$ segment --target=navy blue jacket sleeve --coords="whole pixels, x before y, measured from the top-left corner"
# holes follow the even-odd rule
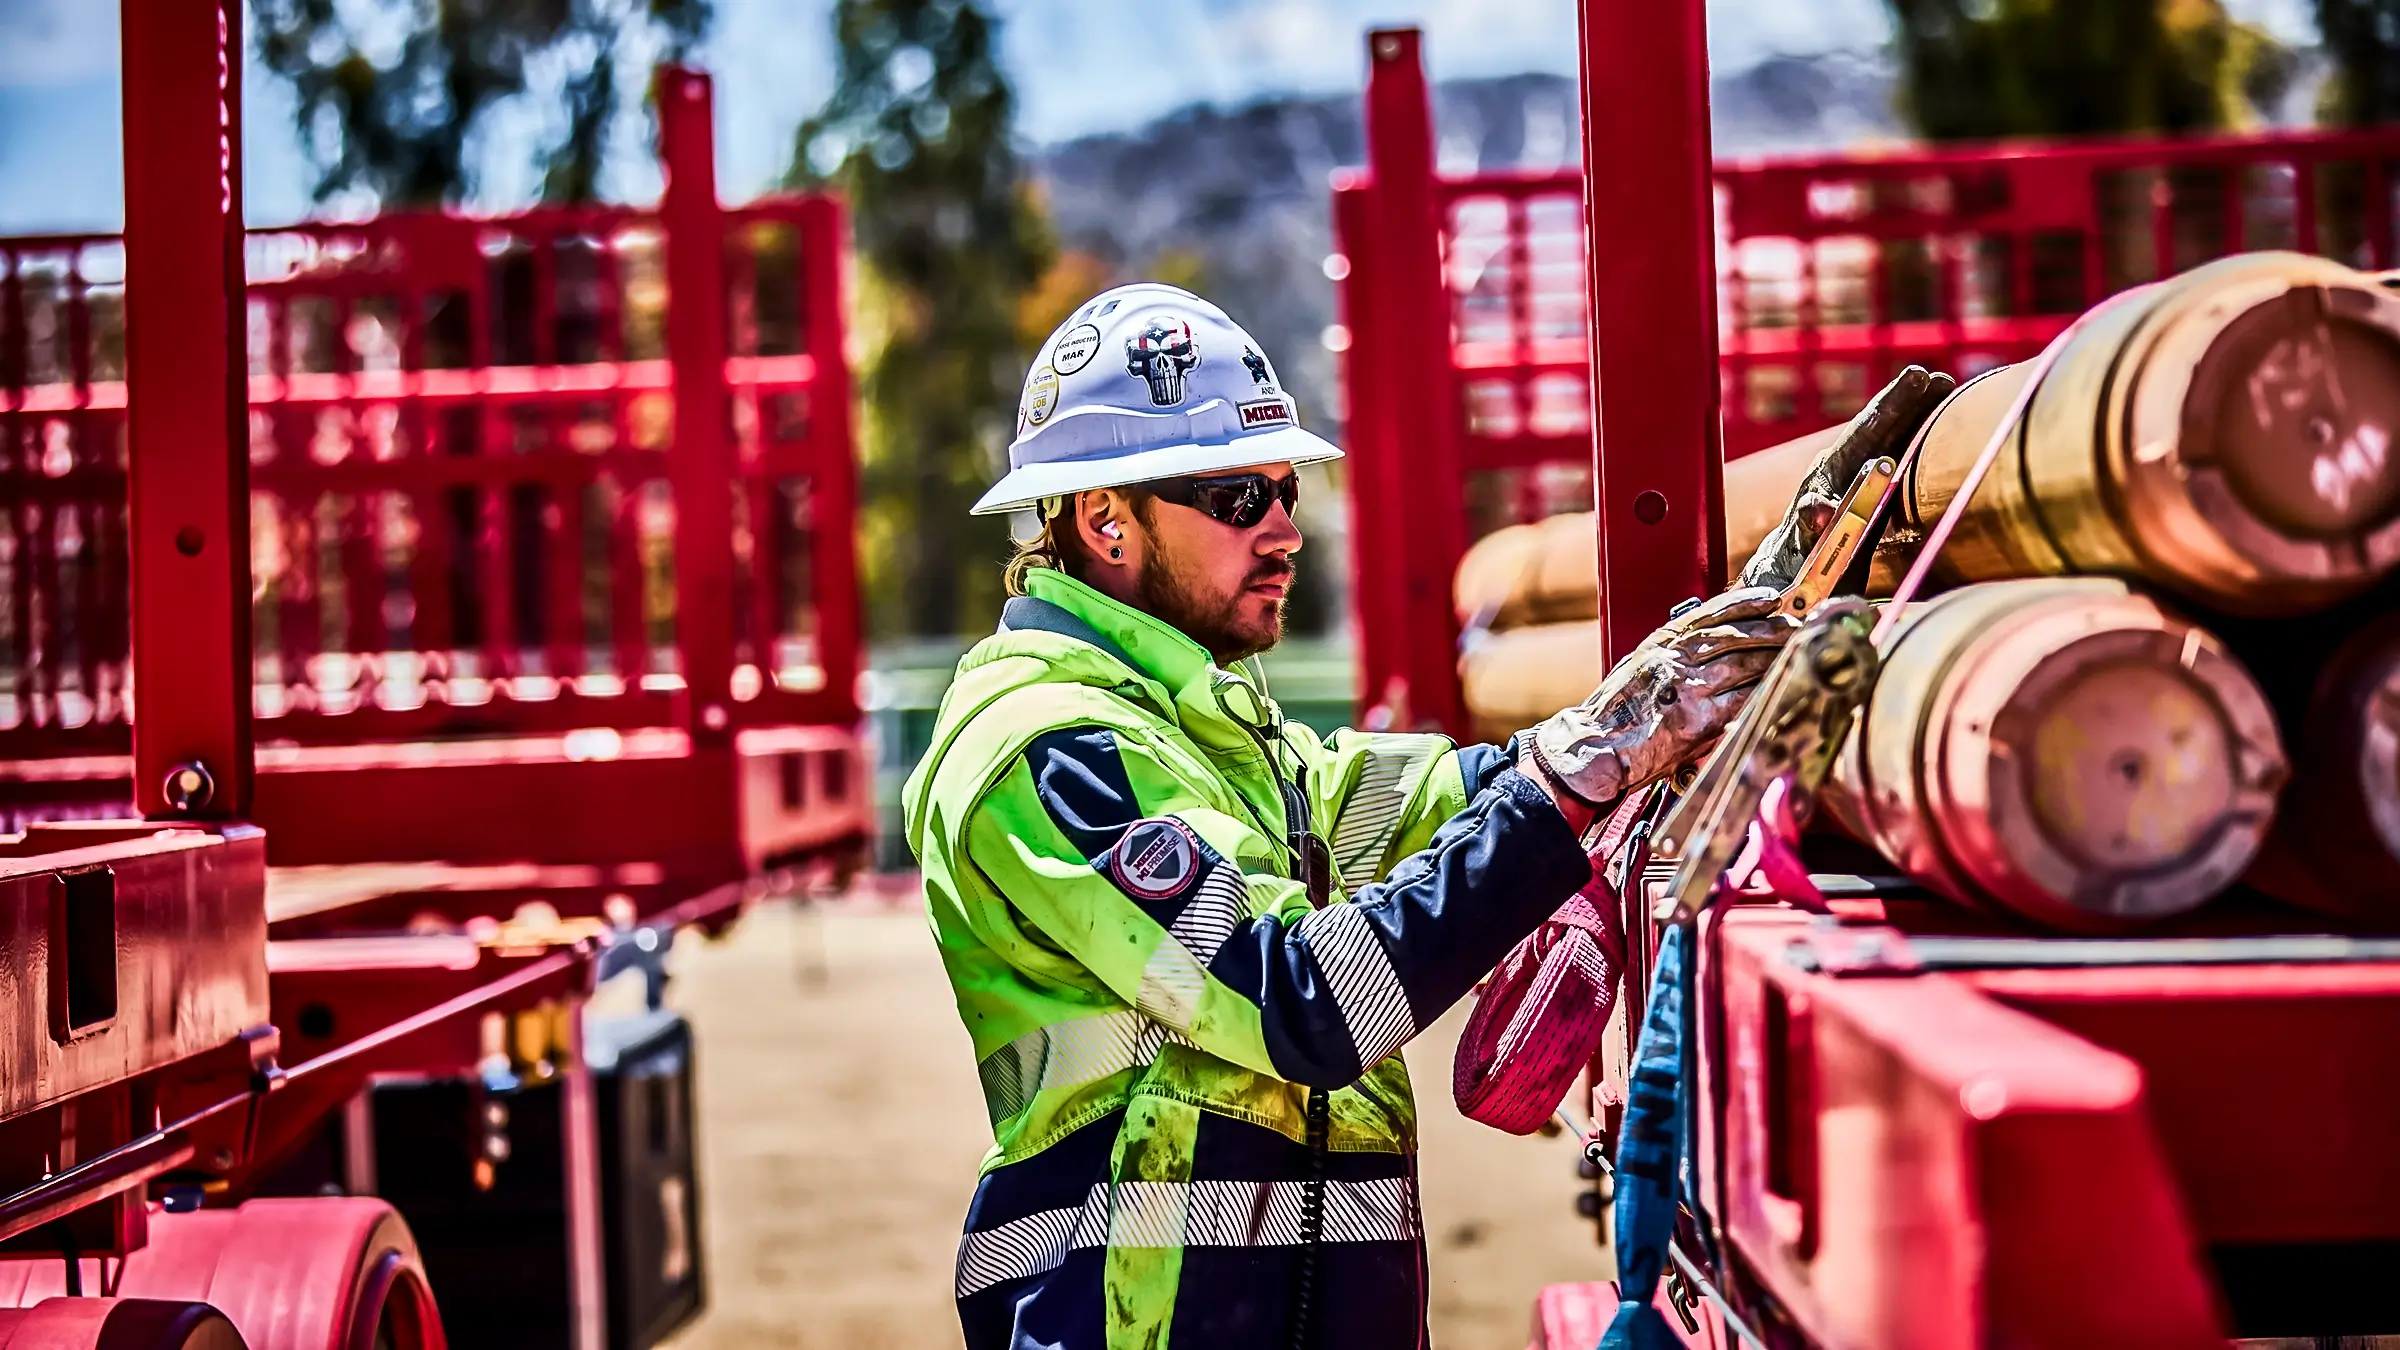
[[[1316,1087],[1346,1086],[1440,1016],[1590,878],[1590,865],[1574,833],[1537,784],[1510,768],[1504,752],[1476,746],[1487,754],[1461,764],[1473,793],[1466,808],[1438,829],[1428,847],[1399,861],[1385,878],[1319,910],[1283,905],[1263,914],[1246,914],[1194,953],[1211,977],[1258,1006],[1269,1057],[1280,1077]],[[1037,795],[1054,821],[1110,879],[1147,876],[1111,861],[1122,847],[1155,831],[1132,794],[1113,735],[1098,727],[1043,735],[1026,753]],[[1206,893],[1255,890],[1222,855],[1201,843],[1193,867],[1173,886],[1141,884],[1131,893],[1173,936],[1200,926],[1177,921]]]

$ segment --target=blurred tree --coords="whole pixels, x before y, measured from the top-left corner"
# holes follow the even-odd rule
[[[1029,350],[1039,346],[1083,301],[1117,283],[1117,271],[1104,259],[1088,251],[1070,248],[1059,251],[1041,277],[1021,298],[1016,327],[1020,342]]]
[[[2316,0],[2315,11],[2325,49],[2334,68],[2319,94],[2318,120],[2335,125],[2365,125],[2400,120],[2400,0]]]
[[[2255,119],[2254,103],[2273,93],[2276,80],[2289,79],[2290,59],[2263,29],[2231,19],[2220,0],[1886,0],[1896,22],[1903,110],[1923,136],[1937,140],[2146,132],[2176,133],[2243,126]]]
[[[860,274],[854,311],[863,352],[859,537],[870,629],[878,636],[942,636],[980,631],[997,619],[1007,541],[1006,518],[969,516],[968,509],[1003,467],[1026,359],[1047,328],[1029,335],[1033,294],[1051,269],[1055,244],[1011,138],[1013,96],[995,60],[996,20],[974,0],[836,0],[834,20],[838,51],[837,85],[826,106],[798,130],[791,180],[838,187],[850,202]]]
[[[316,198],[363,190],[387,207],[457,203],[473,188],[467,148],[479,121],[502,104],[525,99],[547,102],[556,131],[538,151],[546,201],[591,200],[620,89],[646,87],[649,64],[682,59],[696,46],[713,16],[711,0],[251,0],[251,23],[261,63],[294,86],[301,139],[317,165]]]

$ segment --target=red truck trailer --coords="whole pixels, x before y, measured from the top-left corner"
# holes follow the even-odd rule
[[[1874,1348],[2400,1345],[2400,1308],[2382,1274],[2400,1247],[2400,1172],[2389,1130],[2400,1058],[2400,922],[2389,880],[2394,839],[2360,825],[2311,836],[2318,890],[2301,909],[2263,864],[2166,904],[2177,916],[2081,936],[1960,894],[1954,878],[1820,829],[1800,841],[1806,884],[1750,883],[1701,914],[1689,936],[1688,1144],[1657,1309],[1689,1345]],[[1369,166],[1334,192],[1344,313],[1362,706],[1384,725],[1464,728],[1451,574],[1477,534],[1509,519],[1596,507],[1599,627],[1609,653],[1627,653],[1681,601],[1727,582],[1723,461],[1843,420],[1906,363],[2004,380],[2111,294],[2243,250],[2288,249],[2379,271],[2393,262],[2393,133],[2285,133],[2250,139],[1989,148],[1711,164],[1702,4],[1588,0],[1582,7],[1583,171],[1562,177],[1437,177],[1417,33],[1370,35]],[[1593,1064],[1595,1173],[1618,1151],[1669,867],[1623,856],[1618,912],[1630,966],[1607,1043]],[[1617,1314],[1623,1287],[1601,1282],[1546,1289],[1533,1316],[1535,1347],[1593,1346]],[[2283,792],[2276,837],[2317,811],[2305,734],[2307,690],[2344,673],[2311,664],[2275,707],[2300,774]],[[2273,684],[2247,622],[2171,596],[2191,672],[2236,649]],[[1978,773],[2010,749],[1955,702],[1923,713],[1922,738],[1987,746]],[[2314,621],[2319,629],[2370,632],[2393,608],[2389,584]],[[2380,313],[2377,278],[2294,290]],[[2392,502],[2378,498],[2356,536],[2382,538]],[[2399,364],[2349,390],[2380,399]],[[1877,695],[1927,677],[1889,668]],[[2365,359],[2385,363],[2395,351],[2380,328]],[[2264,644],[2298,652],[2305,623]]]
[[[689,1036],[656,1002],[661,957],[681,925],[720,927],[758,896],[855,869],[869,840],[871,791],[858,735],[851,397],[842,341],[843,211],[824,195],[718,204],[706,76],[668,69],[655,90],[667,191],[656,208],[552,207],[501,217],[398,213],[355,223],[244,230],[240,212],[241,4],[125,3],[125,233],[0,240],[0,821],[14,1048],[0,1078],[0,1344],[644,1347],[692,1316],[705,1296],[692,1165]],[[586,1017],[596,980],[633,967],[648,972],[650,1013]]]

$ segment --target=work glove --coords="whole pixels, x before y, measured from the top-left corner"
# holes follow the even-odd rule
[[[1739,575],[1737,587],[1768,587],[1780,593],[1793,585],[1815,544],[1834,519],[1843,497],[1862,468],[1876,458],[1898,459],[1937,406],[1956,386],[1955,379],[1912,364],[1876,395],[1812,465],[1780,523],[1766,535]]]
[[[1800,621],[1778,611],[1780,592],[1763,586],[1729,590],[1672,618],[1611,669],[1592,696],[1516,737],[1519,770],[1539,781],[1574,821],[1672,772],[1693,759],[1730,725]]]
[[[1518,767],[1542,785],[1573,822],[1694,761],[1731,725],[1800,622],[1779,608],[1861,468],[1878,457],[1897,458],[1955,384],[1953,378],[1911,365],[1876,395],[1813,464],[1780,522],[1764,539],[1730,590],[1680,611],[1612,669],[1586,702],[1562,711],[1517,738]]]

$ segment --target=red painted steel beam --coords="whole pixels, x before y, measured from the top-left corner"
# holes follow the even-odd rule
[[[1602,626],[1610,658],[1629,652],[1682,599],[1714,592],[1724,580],[1722,472],[1706,38],[1703,0],[1586,0],[1581,9],[1584,160],[1592,322]]]
[[[1434,130],[1418,30],[1393,28],[1370,33],[1367,134],[1375,223],[1372,253],[1382,286],[1375,298],[1377,338],[1387,342],[1374,357],[1389,395],[1391,455],[1380,468],[1392,475],[1385,494],[1399,503],[1407,546],[1398,562],[1403,641],[1400,654],[1411,724],[1394,730],[1430,725],[1459,735],[1467,730],[1456,674],[1457,625],[1451,602],[1453,572],[1466,547],[1464,483],[1458,444],[1462,418],[1450,356],[1451,313],[1443,269],[1440,204],[1435,177]]]
[[[1379,312],[1376,198],[1372,178],[1356,173],[1336,183],[1333,192],[1333,224],[1347,273],[1338,289],[1339,319],[1349,338],[1339,357],[1345,398],[1343,475],[1348,479],[1353,625],[1357,637],[1355,701],[1368,730],[1401,730],[1398,705],[1407,694],[1404,526],[1398,515],[1400,465],[1391,433],[1389,384],[1380,360],[1392,337]]]
[[[134,736],[136,802],[149,818],[232,819],[246,814],[251,796],[246,337],[239,109],[242,60],[240,0],[124,0],[122,11],[126,306],[132,581],[132,656],[140,706]]]
[[[725,226],[715,187],[711,80],[701,72],[667,67],[658,77],[656,98],[665,186],[659,214],[665,230],[669,304],[665,335],[675,386],[670,478],[675,506],[676,643],[686,686],[689,730],[700,745],[730,741],[734,603],[732,486],[736,472],[724,375],[728,346],[725,267]]]
[[[800,205],[807,356],[813,362],[808,411],[808,434],[811,440],[811,596],[817,620],[817,655],[825,676],[824,701],[832,713],[823,720],[847,727],[859,721],[855,690],[862,662],[863,629],[856,572],[857,479],[854,450],[852,377],[844,348],[845,318],[844,267],[849,241],[847,214],[839,197],[819,193]],[[776,633],[760,632],[758,661],[770,663]],[[770,586],[766,562],[756,584]],[[774,492],[772,481],[760,484],[761,491]]]
[[[1879,1350],[2000,1345],[2211,1350],[2224,1344],[2199,1240],[2170,1162],[2173,1140],[2192,1127],[2151,1092],[2161,1062],[2138,1060],[1952,974],[1842,976],[1792,960],[1795,943],[1813,942],[1805,915],[1743,906],[1724,915],[1715,969],[1705,974],[1722,1030],[1702,1060],[1704,1110],[1699,1148],[1702,1195],[1751,1273],[1811,1343]],[[2205,1082],[2222,1092],[2222,1060],[2209,1029],[2187,1037],[2180,1055],[2210,1065]],[[2260,1187],[2247,1156],[2216,1184],[2227,1191]],[[1893,951],[1906,940],[1895,930],[1875,933]],[[2383,1149],[2358,1139],[2353,1157]]]

